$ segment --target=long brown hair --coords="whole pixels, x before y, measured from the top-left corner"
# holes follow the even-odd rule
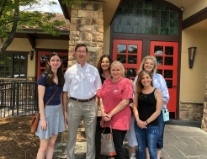
[[[136,93],[135,91],[136,95],[139,95],[142,91],[142,90],[144,87],[141,82],[142,78],[143,78],[144,74],[148,74],[151,78],[152,80],[152,73],[149,72],[145,70],[142,70],[138,75],[138,79],[137,80],[135,88],[136,86]],[[151,84],[153,87],[152,81]]]
[[[103,73],[103,68],[102,70],[101,64],[103,59],[106,58],[109,60],[109,70],[110,72],[110,67],[113,61],[110,55],[105,54],[101,56],[98,62],[97,67],[98,70],[100,75]]]
[[[45,73],[47,77],[46,78],[46,84],[49,85],[53,85],[54,83],[53,78],[54,80],[54,74],[52,70],[51,71],[51,67],[48,63],[51,59],[53,56],[58,56],[60,59],[61,61],[61,58],[59,54],[55,52],[51,53],[53,54],[50,54],[49,58],[47,60],[46,64],[47,64],[46,66]],[[57,71],[58,84],[59,86],[63,86],[65,81],[64,78],[63,68],[62,64],[61,64]]]

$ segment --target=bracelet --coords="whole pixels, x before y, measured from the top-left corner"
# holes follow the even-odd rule
[[[144,121],[148,124],[146,125],[150,124],[146,121],[148,120]]]

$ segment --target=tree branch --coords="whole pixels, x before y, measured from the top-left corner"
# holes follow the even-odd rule
[[[8,47],[12,42],[14,38],[14,36],[16,32],[18,24],[19,12],[19,0],[16,0],[14,1],[15,3],[16,8],[15,6],[14,17],[13,21],[14,19],[14,21],[10,34],[8,34],[7,40],[4,42],[2,48],[0,48],[0,53],[4,53]]]
[[[6,6],[6,1],[8,0],[1,0],[0,3],[0,20],[3,14],[4,9]]]

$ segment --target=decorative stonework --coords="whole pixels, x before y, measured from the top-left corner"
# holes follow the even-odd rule
[[[70,37],[69,44],[69,66],[70,66],[75,63],[75,60],[72,54],[73,54],[75,46],[78,43],[85,43],[87,46],[89,50],[88,62],[96,66],[98,58],[103,54],[103,36],[104,30],[103,9],[103,3],[101,2],[87,1],[80,6],[75,8],[72,8],[71,13]]]
[[[201,121],[203,113],[203,103],[186,102],[185,102],[180,102],[179,111],[179,119],[183,120],[194,121]]]
[[[201,124],[201,129],[205,130],[206,132],[207,130],[207,83],[206,85],[206,90],[204,96],[204,105],[203,112],[203,116]],[[206,75],[206,84],[207,82],[207,73]]]

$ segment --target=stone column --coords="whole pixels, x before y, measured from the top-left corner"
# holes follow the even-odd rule
[[[85,2],[80,6],[71,9],[71,20],[70,29],[69,50],[69,58],[68,65],[69,67],[75,63],[75,60],[73,56],[74,51],[76,43],[85,43],[87,46],[89,51],[88,62],[93,65],[96,66],[97,62],[99,58],[103,53],[103,34],[104,30],[103,9],[103,2],[102,2],[89,1]],[[80,123],[78,132],[77,137],[78,141],[81,138],[85,138],[84,131],[82,128],[82,124]],[[59,140],[59,141],[63,142],[67,142],[67,130],[60,135]]]
[[[70,66],[75,63],[73,55],[74,49],[74,48],[77,43],[85,43],[87,46],[89,50],[88,62],[94,65],[96,65],[99,58],[103,53],[103,33],[104,29],[103,12],[103,2],[88,1],[86,2],[85,2],[80,6],[71,9],[71,21],[70,30],[69,51],[69,66]]]
[[[206,76],[206,88],[204,96],[204,101],[203,116],[201,125],[201,129],[205,130],[206,132],[207,130],[207,73]]]

